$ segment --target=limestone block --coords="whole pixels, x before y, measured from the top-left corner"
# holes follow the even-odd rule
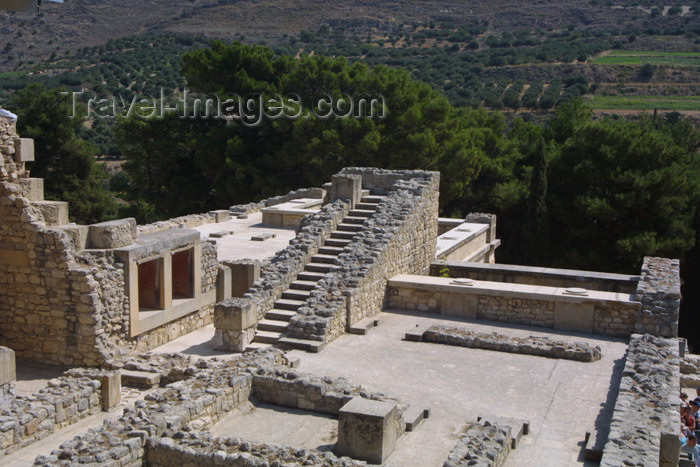
[[[118,371],[103,375],[101,379],[102,401],[101,400],[102,409],[106,411],[115,406],[121,401],[121,373]]]
[[[13,350],[6,347],[0,347],[0,385],[3,385],[9,382],[16,380],[15,354]]]
[[[16,250],[0,250],[0,265],[4,265],[24,267],[28,267],[29,261],[28,256],[26,251]]]
[[[210,211],[209,214],[213,216],[215,220],[216,223],[224,222],[230,220],[231,218],[230,211],[228,210],[213,210],[215,211]]]
[[[63,201],[38,201],[31,203],[39,209],[47,226],[55,226],[67,224],[69,223],[68,207],[68,203]]]
[[[257,324],[257,305],[249,300],[240,298],[231,298],[215,305],[214,316],[214,325],[216,329],[236,331],[241,331],[253,327]]]
[[[15,149],[15,162],[31,162],[35,160],[34,153],[34,140],[30,138],[20,138],[18,137],[14,139]]]
[[[336,199],[345,199],[350,201],[350,208],[353,209],[356,203],[360,202],[362,187],[362,176],[354,174],[337,174],[332,177],[331,191],[330,196],[331,200]]]
[[[347,403],[340,409],[338,417],[338,440],[336,448],[336,454],[346,456],[376,464],[382,464],[393,450],[400,433],[400,425],[396,402],[370,400],[359,397],[355,397]]]
[[[23,188],[26,193],[26,197],[31,201],[44,201],[44,178],[24,178],[20,180],[20,184]]]
[[[113,221],[104,222],[90,225],[88,235],[88,248],[97,249],[105,249],[118,248],[130,245],[136,237],[136,220],[133,218],[126,218]]]

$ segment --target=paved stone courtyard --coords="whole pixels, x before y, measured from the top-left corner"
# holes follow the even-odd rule
[[[606,426],[611,416],[627,343],[624,339],[560,332],[524,326],[441,318],[428,315],[384,312],[378,315],[380,325],[363,336],[345,334],[331,343],[321,353],[310,353],[294,350],[287,355],[301,359],[300,370],[335,377],[344,377],[371,390],[395,395],[412,404],[431,409],[431,415],[416,430],[401,437],[385,466],[441,466],[456,442],[466,422],[475,420],[479,414],[488,414],[529,419],[531,431],[511,453],[506,466],[536,465],[541,466],[586,465],[583,460],[583,441],[586,430],[596,425]],[[548,336],[565,341],[580,341],[601,347],[602,359],[595,362],[579,362],[426,343],[403,341],[404,334],[415,327],[429,324],[447,324],[481,332],[494,332],[514,336]],[[209,340],[213,335],[213,327],[208,327],[157,348],[155,352],[179,351],[200,356],[222,356],[226,354],[213,350]],[[247,436],[268,437],[271,443],[280,437],[278,426],[273,418],[260,418]],[[217,428],[217,435],[227,434]]]

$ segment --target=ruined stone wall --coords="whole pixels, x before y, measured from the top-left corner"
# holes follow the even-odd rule
[[[611,336],[626,337],[634,332],[639,307],[608,302],[606,303],[595,303],[594,312],[593,333],[597,334],[602,334]]]
[[[491,296],[479,295],[478,302],[477,316],[482,319],[512,323],[526,324],[536,326],[541,326],[551,328],[554,324],[554,311],[555,303],[551,301],[509,297]]]
[[[678,465],[679,441],[679,387],[680,381],[678,340],[645,335],[635,334],[631,336],[609,433],[600,466],[641,465]]]
[[[340,173],[362,174],[362,188],[387,196],[379,205],[375,214],[365,222],[364,227],[345,248],[336,261],[338,268],[321,279],[304,306],[292,317],[287,333],[289,337],[329,342],[345,332],[346,327],[354,324],[364,318],[373,316],[382,311],[386,282],[392,276],[401,273],[425,274],[435,254],[437,231],[439,184],[439,173],[418,171],[393,171],[374,169],[349,168]]]
[[[86,417],[101,412],[101,396],[100,381],[84,378],[76,378],[62,377],[49,381],[48,386],[30,397],[17,396],[11,404],[0,412],[0,464],[3,457],[45,437],[54,432],[73,424]]]
[[[13,159],[14,149],[11,142],[17,136],[14,123],[0,116],[0,220],[0,327],[0,343],[14,349],[18,356],[51,363],[97,365],[103,362],[107,343],[104,333],[94,325],[103,319],[104,308],[100,302],[99,284],[94,275],[94,268],[74,255],[69,236],[62,230],[46,228],[41,212],[26,198],[27,192],[20,182],[29,176]]]
[[[635,333],[645,333],[668,338],[678,337],[678,323],[681,297],[680,286],[680,260],[654,257],[645,257],[641,271],[641,277],[636,292],[642,306],[637,317]]]

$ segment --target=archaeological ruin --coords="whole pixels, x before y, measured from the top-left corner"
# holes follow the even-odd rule
[[[439,172],[346,167],[323,185],[252,203],[140,226],[132,218],[87,225],[71,224],[67,202],[44,199],[43,179],[32,178],[25,164],[34,160],[34,142],[17,134],[14,120],[0,116],[0,461],[4,465],[57,465],[160,466],[183,465],[254,466],[328,465],[447,466],[690,465],[680,454],[678,391],[700,386],[700,361],[678,336],[680,293],[679,261],[648,256],[637,276],[497,264],[497,223],[494,215],[473,212],[462,219],[439,218]]]

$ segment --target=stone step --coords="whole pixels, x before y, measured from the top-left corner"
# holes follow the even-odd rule
[[[329,246],[324,246],[319,248],[318,253],[320,254],[327,255],[336,256],[343,252],[344,248],[343,247]]]
[[[368,189],[361,189],[360,192],[361,196],[369,196],[370,194],[370,190]]]
[[[337,260],[337,255],[317,254],[316,254],[312,256],[311,261],[313,263],[335,264]]]
[[[297,280],[307,282],[317,282],[325,276],[325,272],[307,271],[301,271],[297,276]]]
[[[258,331],[270,331],[274,332],[285,333],[289,325],[289,321],[281,321],[269,319],[266,318],[259,321],[257,326]]]
[[[347,245],[351,243],[352,241],[351,239],[329,238],[324,241],[324,246],[335,247],[343,248]]]
[[[244,352],[248,352],[263,349],[267,349],[272,347],[272,345],[268,343],[256,342],[252,342],[245,348]]]
[[[306,290],[302,290],[288,289],[282,293],[282,298],[286,299],[299,300],[304,301],[310,297],[310,291]]]
[[[355,208],[356,209],[350,212],[354,214],[355,216],[356,210],[370,211],[373,213],[375,212],[377,208],[377,204],[373,203],[369,203],[361,202],[360,203],[356,203]]]
[[[609,429],[602,428],[598,430],[593,427],[585,433],[585,447],[584,460],[594,462],[600,462],[603,453],[604,447],[607,441],[609,433]]]
[[[487,421],[492,424],[504,427],[509,427],[511,431],[511,449],[516,449],[523,436],[529,434],[529,428],[530,424],[529,420],[507,417],[491,415],[479,415],[477,418],[477,422],[483,423]]]
[[[365,318],[356,323],[348,328],[347,332],[351,334],[361,335],[365,335],[372,328],[378,325],[378,319],[369,317],[370,318]]]
[[[325,343],[321,341],[316,341],[300,339],[288,338],[284,337],[279,340],[279,347],[286,349],[297,349],[313,353],[316,353],[320,351],[325,347]]]
[[[358,232],[362,230],[363,229],[363,225],[359,224],[351,224],[341,223],[336,226],[336,231],[341,231]]]
[[[302,300],[280,299],[275,302],[274,305],[275,308],[295,311],[303,305],[306,302]]]
[[[283,334],[279,332],[269,331],[257,331],[255,336],[253,342],[275,344],[279,341]]]
[[[351,240],[356,234],[356,232],[340,231],[337,230],[330,233],[331,240],[335,238],[340,239],[344,239]]]
[[[295,290],[304,290],[309,291],[315,288],[318,282],[317,280],[313,281],[307,280],[294,280],[290,285],[290,289]]]
[[[280,321],[290,321],[293,316],[297,314],[295,311],[286,310],[282,309],[276,309],[274,308],[270,310],[265,314],[265,319]]]
[[[346,216],[342,221],[343,223],[348,224],[363,224],[367,219],[366,217],[362,217]]]
[[[64,201],[35,201],[31,204],[37,208],[42,214],[46,226],[55,226],[64,225],[69,223],[69,211],[68,203]]]
[[[327,273],[337,269],[338,267],[330,264],[322,263],[307,263],[305,267],[305,271],[316,272]]]
[[[379,203],[386,198],[386,196],[372,195],[368,195],[366,196],[362,196],[360,201],[363,203],[368,203],[377,204]]]
[[[354,209],[349,211],[349,216],[356,217],[361,217],[365,218],[370,217],[376,212],[376,209]]]

